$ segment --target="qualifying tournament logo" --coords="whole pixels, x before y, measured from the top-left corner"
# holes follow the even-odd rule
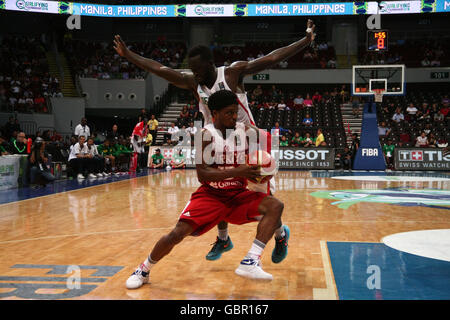
[[[0,9],[5,9],[6,3],[6,1],[4,0],[0,0]]]
[[[450,210],[450,191],[430,189],[425,189],[421,190],[415,189],[394,188],[390,189],[385,189],[381,190],[377,189],[349,190],[339,190],[319,191],[311,193],[312,196],[319,198],[337,200],[331,203],[342,209],[346,209],[353,205],[361,202],[378,203],[383,203],[402,206],[418,206]]]
[[[194,10],[195,14],[199,16],[217,16],[224,15],[224,13],[225,11],[223,6],[207,6],[197,5]]]
[[[31,10],[48,11],[48,3],[37,1],[29,1],[20,0],[16,1],[16,6],[18,9],[25,10]]]

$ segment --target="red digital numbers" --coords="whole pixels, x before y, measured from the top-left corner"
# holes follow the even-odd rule
[[[375,40],[376,38],[377,40],[377,48],[379,49],[383,49],[385,48],[385,44],[386,32],[377,32],[379,33],[374,33]]]

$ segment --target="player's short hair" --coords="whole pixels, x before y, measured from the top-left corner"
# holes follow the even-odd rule
[[[188,57],[189,58],[193,58],[191,57],[200,56],[203,60],[210,61],[214,61],[212,52],[209,47],[208,47],[204,45],[198,45],[193,47],[189,50]]]
[[[211,111],[216,110],[218,111],[226,107],[234,104],[238,104],[238,102],[236,94],[229,90],[219,90],[221,91],[217,91],[210,96],[208,100],[208,106]]]

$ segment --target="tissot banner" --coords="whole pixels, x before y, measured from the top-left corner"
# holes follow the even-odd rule
[[[436,148],[396,148],[395,151],[395,158],[394,158],[396,170],[432,170],[430,171],[439,170],[450,170],[450,153],[446,153],[444,149]]]

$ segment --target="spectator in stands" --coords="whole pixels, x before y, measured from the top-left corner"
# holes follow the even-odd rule
[[[118,126],[119,125],[115,124],[112,126],[112,130],[108,133],[107,138],[111,140],[113,140],[117,143],[119,141],[120,135],[118,131]],[[142,110],[146,111],[143,109],[142,109]]]
[[[311,137],[310,133],[308,131],[305,136],[302,140],[303,147],[307,148],[315,145],[315,139]]]
[[[192,120],[194,120],[198,118],[198,111],[194,102],[193,100],[189,105],[189,109],[188,110],[189,114],[189,118]]]
[[[348,146],[345,146],[343,151],[337,153],[337,157],[339,162],[340,168],[343,170],[351,170],[352,168],[352,156]]]
[[[286,106],[286,105],[283,99],[281,99],[277,106],[277,110],[290,110],[290,108]]]
[[[399,122],[404,121],[404,116],[402,112],[401,114],[401,109],[399,108],[397,108],[395,113],[392,118],[392,120],[398,123],[401,123]]]
[[[416,142],[415,147],[427,147],[428,145],[428,139],[424,131],[422,131],[421,135],[416,138]]]
[[[76,126],[75,128],[74,135],[78,136],[76,137],[83,136],[87,139],[89,138],[91,134],[89,126],[87,124],[87,120],[84,116],[81,120],[81,123]]]
[[[178,152],[174,152],[170,164],[173,169],[184,168],[185,168],[186,164],[186,157],[184,154],[182,149],[180,148]]]
[[[445,95],[442,99],[441,103],[443,104],[441,105],[449,105],[450,103],[450,97],[449,99],[448,95]]]
[[[179,115],[180,121],[180,122],[182,125],[186,125],[189,119],[189,111],[187,106],[184,106],[182,110]]]
[[[45,151],[45,141],[41,138],[37,138],[32,146],[31,153],[28,158],[29,175],[30,179],[29,183],[33,185],[40,185],[45,187],[47,184],[54,181],[55,177],[52,175],[47,166],[48,159],[48,155]]]
[[[94,170],[94,165],[92,161],[92,156],[89,152],[87,145],[85,142],[86,139],[84,135],[80,135],[78,138],[78,141],[72,148],[68,158],[69,164],[77,175],[78,180],[85,179],[86,175],[90,178],[95,178],[97,177],[93,174]]]
[[[319,92],[315,92],[315,93],[312,98],[313,103],[317,104],[317,103],[321,102],[322,98],[322,95],[319,94]]]
[[[301,137],[299,132],[297,131],[293,137],[292,138],[290,144],[293,147],[298,147],[303,146],[303,138]]]
[[[281,141],[280,139],[279,146],[282,147],[288,147],[289,145],[289,143],[286,137],[287,136],[282,135],[284,136],[281,136]]]
[[[413,103],[410,103],[407,108],[406,111],[408,115],[410,120],[415,121],[416,119],[416,114],[418,111],[418,110],[414,105]]]
[[[63,138],[62,137],[60,134],[58,134],[56,130],[53,130],[50,137],[50,141],[55,142],[62,143]]]
[[[312,99],[311,99],[309,94],[307,94],[305,100],[304,98],[303,105],[306,107],[311,107],[313,106],[313,102]]]
[[[333,68],[333,69],[337,67],[337,65],[336,61],[334,57],[332,57],[328,60],[327,64],[327,68]]]
[[[197,127],[194,126],[194,122],[190,122],[189,126],[190,127],[186,128],[186,133],[189,134],[191,140],[189,141],[191,141],[191,145],[193,144],[194,140],[194,135],[195,135],[197,131]]]
[[[287,129],[285,129],[279,126],[279,122],[275,122],[275,126],[271,129],[271,135],[277,136],[281,136],[285,134],[286,133],[290,133],[291,131]]]
[[[16,119],[12,116],[10,116],[8,122],[5,124],[4,129],[5,138],[8,140],[9,140],[12,138],[13,134],[14,131],[19,132],[21,131],[20,125],[15,121]]]
[[[433,148],[437,147],[438,142],[435,136],[431,131],[428,136],[429,137],[428,142],[428,147],[435,147]]]
[[[395,146],[396,145],[392,144],[392,139],[388,139],[387,144],[384,144],[383,147],[383,152],[386,163],[389,169],[393,169],[394,165],[394,154]]]
[[[358,96],[352,96],[351,99],[352,109],[353,115],[356,117],[354,118],[359,118],[360,112],[360,101]]]
[[[441,112],[437,111],[439,112],[434,113],[433,117],[433,121],[436,122],[443,122],[444,120],[444,116]]]
[[[444,117],[444,119],[448,119],[447,118],[450,110],[447,102],[446,105],[445,103],[441,109],[440,108],[440,112]]]
[[[93,172],[96,176],[100,178],[108,175],[105,171],[105,159],[99,153],[97,147],[94,143],[94,139],[93,137],[89,137],[87,141],[88,152],[91,154],[92,163],[94,168]]]
[[[6,139],[6,137],[2,136],[0,136],[0,156],[9,155],[10,153],[10,147]]]
[[[296,95],[298,96],[294,99],[293,103],[294,101],[294,108],[297,109],[301,108],[303,105],[304,100],[302,96],[303,95]]]
[[[110,172],[114,172],[116,169],[115,160],[116,160],[114,155],[115,151],[115,149],[111,144],[110,140],[106,139],[103,143],[97,147],[97,152],[98,150],[99,155],[103,157],[105,161],[105,167],[106,167],[110,166],[111,168]]]
[[[311,118],[309,114],[306,114],[304,120],[303,118],[302,124],[306,126],[310,126],[314,124],[314,122],[312,118]]]
[[[428,106],[428,103],[424,102],[421,106],[420,105],[416,114],[416,117],[418,121],[421,121],[430,119],[430,110]]]
[[[19,154],[26,155],[27,153],[27,145],[26,136],[24,132],[19,132],[17,135],[17,139],[13,140],[11,144],[11,148],[12,154]]]
[[[339,93],[340,97],[342,103],[346,103],[348,99],[349,95],[349,93],[345,85],[342,85],[341,90]]]
[[[157,131],[159,123],[158,123],[157,119],[156,119],[154,114],[152,114],[150,119],[147,124],[148,126],[149,131],[153,138],[152,143],[152,145],[154,145],[156,141]]]
[[[178,133],[180,130],[175,124],[176,123],[172,122],[170,127],[168,128],[168,132],[166,136],[166,140],[169,145],[176,144],[178,141],[179,140]]]
[[[150,164],[150,168],[154,169],[158,169],[163,168],[164,164],[164,158],[162,154],[161,155],[161,151],[158,147],[155,151],[155,155],[154,153],[151,157]]]
[[[142,108],[140,113],[138,117],[138,122],[144,121],[143,120],[144,118],[148,118],[146,119],[150,118],[148,116],[147,110],[146,112],[145,108]]]
[[[430,134],[432,127],[431,129],[431,124],[429,123],[428,122],[425,126],[424,130],[423,130],[427,136]]]
[[[257,87],[252,91],[254,92],[252,92],[256,99],[259,100],[263,93],[263,91],[261,87],[261,85],[257,85]]]
[[[326,142],[325,145],[323,144],[325,141],[324,134],[323,136],[322,129],[319,128],[317,131],[317,135],[315,141],[315,146],[317,147],[322,146],[326,146]]]
[[[360,141],[358,138],[358,137],[357,133],[352,133],[351,138],[351,146],[350,148],[352,156],[352,163],[354,163],[354,161],[358,148],[359,150]]]
[[[391,129],[387,127],[385,122],[383,120],[380,125],[378,127],[378,135],[381,136],[387,136],[391,133]]]
[[[409,144],[411,140],[411,138],[409,134],[405,132],[402,132],[400,135],[400,142],[401,142],[406,145],[410,145]]]

